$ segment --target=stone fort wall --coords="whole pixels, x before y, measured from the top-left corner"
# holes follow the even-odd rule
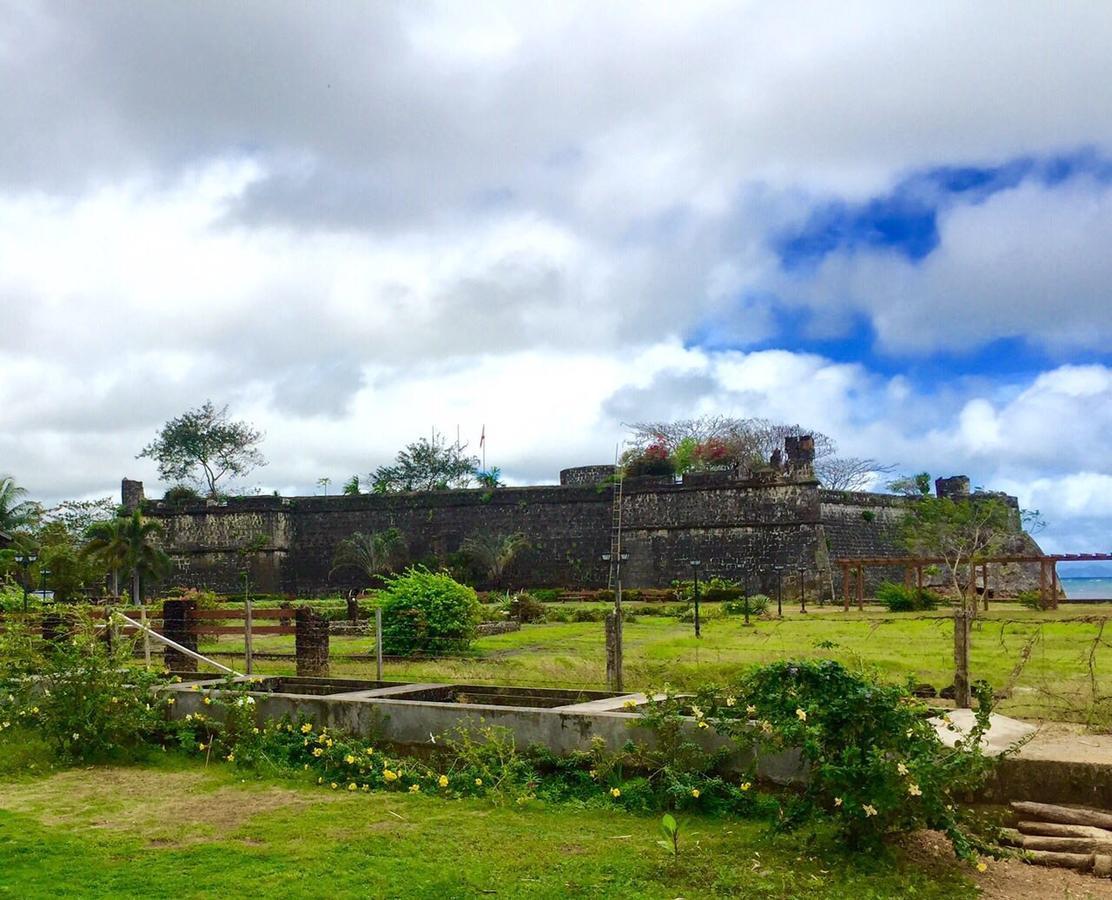
[[[405,535],[411,559],[446,559],[471,535],[523,533],[530,544],[512,563],[503,583],[517,587],[600,587],[606,584],[609,566],[601,557],[611,549],[613,487],[572,474],[560,485],[385,495],[290,497],[257,496],[175,506],[159,501],[145,501],[146,513],[163,524],[163,544],[175,561],[174,583],[231,593],[242,589],[242,571],[248,570],[254,591],[300,595],[340,591],[362,586],[360,577],[352,571],[331,572],[336,546],[355,531],[373,532],[396,526]],[[754,590],[770,590],[777,566],[793,577],[802,567],[815,576],[838,558],[866,555],[899,555],[898,523],[907,502],[903,497],[822,490],[813,480],[708,478],[704,475],[678,483],[657,479],[626,479],[622,492],[623,551],[630,554],[622,573],[626,587],[666,587],[675,579],[690,577],[690,559],[702,560],[701,577],[750,578]],[[130,500],[137,503],[136,482],[127,482]]]

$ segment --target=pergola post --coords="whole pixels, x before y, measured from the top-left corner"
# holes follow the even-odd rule
[[[864,592],[864,564],[859,564],[857,568],[857,604],[859,610],[863,610]]]
[[[1046,609],[1049,604],[1047,578],[1047,565],[1045,560],[1040,560],[1040,606]]]
[[[848,563],[840,563],[843,575],[843,589],[844,611],[848,612],[850,604],[850,568]]]
[[[1051,609],[1058,609],[1059,584],[1056,568],[1056,563],[1052,561],[1050,564],[1051,576]]]

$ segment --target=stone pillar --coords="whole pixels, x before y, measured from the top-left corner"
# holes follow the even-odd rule
[[[303,606],[296,609],[296,633],[295,637],[296,655],[296,672],[298,676],[308,677],[329,676],[329,622],[308,607]]]
[[[170,639],[195,652],[197,651],[197,636],[194,632],[196,621],[196,600],[163,600],[163,635]],[[190,673],[198,671],[198,661],[167,646],[164,653],[164,664],[167,669],[174,672]]]
[[[143,482],[124,478],[121,484],[121,501],[123,506],[129,514],[140,508],[144,498],[144,491]]]
[[[71,637],[73,623],[65,616],[56,612],[44,612],[41,618],[41,637],[46,644],[55,646]]]

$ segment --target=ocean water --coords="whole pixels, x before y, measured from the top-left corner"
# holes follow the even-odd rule
[[[1066,594],[1067,598],[1076,600],[1091,599],[1105,599],[1112,600],[1112,577],[1086,577],[1082,578],[1060,578],[1060,583]]]

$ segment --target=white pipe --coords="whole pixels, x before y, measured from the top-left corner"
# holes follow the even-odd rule
[[[114,611],[113,615],[118,616],[132,626],[143,630],[145,634],[187,656],[210,665],[228,674],[238,677],[243,677],[241,673],[214,661],[158,633],[118,611]]]

